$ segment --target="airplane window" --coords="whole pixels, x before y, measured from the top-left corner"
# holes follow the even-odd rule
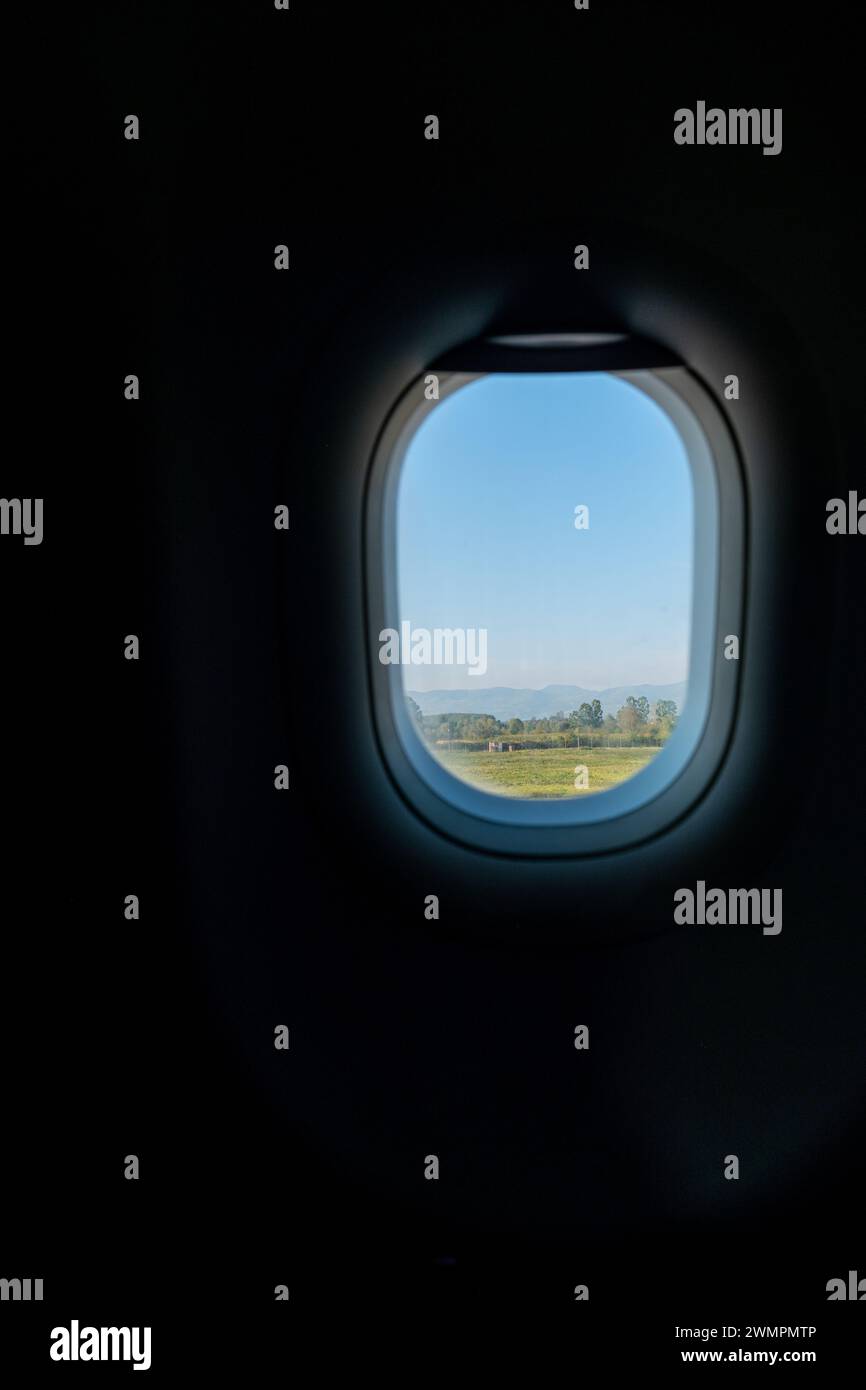
[[[397,495],[397,626],[381,638],[381,658],[399,665],[404,695],[419,740],[451,775],[495,796],[536,799],[592,797],[642,772],[671,736],[687,700],[692,583],[693,507],[691,471],[683,442],[666,412],[635,386],[610,373],[485,375],[450,395],[428,415],[412,438],[401,469]]]
[[[631,370],[454,371],[426,374],[409,387],[382,430],[368,489],[368,595],[374,707],[383,753],[404,793],[425,815],[485,847],[535,853],[591,852],[625,842],[616,826],[634,812],[629,835],[659,822],[665,797],[673,813],[702,790],[721,755],[735,707],[736,664],[721,659],[725,636],[738,645],[744,508],[735,446],[719,407],[685,366],[674,365]]]

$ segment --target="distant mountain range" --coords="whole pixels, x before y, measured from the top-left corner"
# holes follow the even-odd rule
[[[487,714],[499,720],[505,720],[516,717],[524,719],[548,717],[561,710],[567,713],[596,698],[600,700],[605,714],[616,714],[629,695],[646,696],[651,706],[659,699],[674,699],[681,714],[687,689],[685,681],[668,685],[641,684],[608,688],[604,690],[592,690],[572,685],[549,685],[541,689],[500,687],[448,690],[408,691],[409,695],[419,706],[423,714]]]

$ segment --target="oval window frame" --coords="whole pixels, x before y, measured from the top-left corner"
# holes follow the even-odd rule
[[[450,838],[488,853],[553,857],[608,853],[654,837],[683,816],[705,792],[719,768],[734,727],[740,663],[743,657],[743,611],[746,516],[742,466],[730,424],[708,389],[686,365],[673,364],[663,350],[645,355],[653,365],[641,366],[634,340],[624,339],[619,364],[609,348],[564,358],[562,351],[526,350],[509,359],[510,348],[485,344],[462,354],[466,367],[450,365],[461,356],[451,352],[442,367],[430,366],[410,382],[386,419],[375,447],[367,481],[364,528],[368,668],[374,725],[385,765],[405,801],[429,824]],[[603,371],[622,378],[645,393],[667,412],[685,445],[693,482],[693,579],[688,700],[676,730],[647,768],[613,788],[590,796],[555,800],[512,798],[484,792],[457,778],[429,753],[413,728],[404,697],[401,667],[379,662],[378,633],[398,627],[396,536],[397,484],[410,439],[430,412],[470,382],[504,369],[522,372]],[[740,660],[725,660],[722,643],[729,633],[740,638]],[[427,400],[424,387],[432,373],[438,380],[438,399]]]

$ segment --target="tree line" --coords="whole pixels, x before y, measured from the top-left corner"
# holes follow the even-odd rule
[[[636,744],[663,743],[670,735],[678,720],[677,703],[672,700],[658,700],[652,706],[646,697],[630,695],[615,715],[604,713],[600,701],[585,702],[571,712],[559,711],[547,717],[524,719],[516,717],[503,721],[487,714],[448,713],[424,715],[412,697],[406,697],[410,714],[425,739],[432,743],[454,742],[477,743],[494,740],[512,743],[515,747],[552,746],[603,746],[606,741],[622,743],[627,735]]]

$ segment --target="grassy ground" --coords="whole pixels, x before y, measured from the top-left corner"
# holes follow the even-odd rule
[[[554,799],[585,795],[605,790],[626,780],[648,765],[659,748],[592,749],[536,749],[497,753],[482,751],[448,751],[447,746],[431,747],[433,754],[453,775],[484,791],[513,797]],[[577,765],[584,765],[588,771],[588,787],[581,790],[574,787]]]

